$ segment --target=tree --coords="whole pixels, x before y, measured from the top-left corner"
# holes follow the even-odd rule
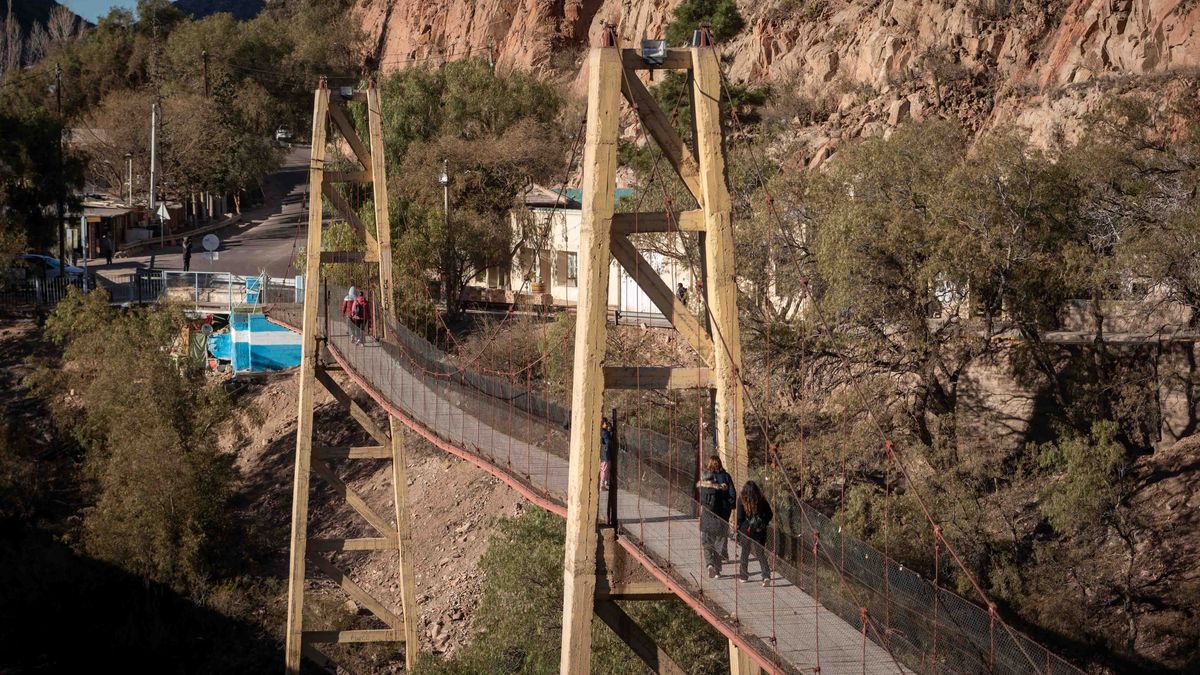
[[[385,79],[381,85],[384,102],[383,118],[391,176],[404,175],[405,181],[394,181],[390,187],[399,207],[392,210],[395,247],[400,255],[439,275],[450,316],[458,314],[462,290],[473,276],[488,268],[508,265],[529,233],[511,228],[508,215],[517,205],[519,196],[534,182],[548,180],[561,166],[560,132],[554,123],[562,103],[553,90],[527,73],[497,75],[484,59],[472,58],[447,64],[437,70],[419,68],[407,70]],[[445,159],[450,172],[448,225],[438,178]]]
[[[676,47],[690,44],[693,32],[702,23],[709,23],[716,41],[723,42],[732,38],[741,31],[745,24],[734,0],[685,0],[674,9],[671,23],[667,26],[666,37],[669,44]]]
[[[0,137],[0,189],[5,197],[5,207],[0,217],[5,221],[13,236],[21,237],[30,247],[46,249],[58,240],[52,206],[56,203],[59,183],[65,183],[69,191],[83,186],[83,159],[72,153],[67,153],[60,168],[57,152],[59,135],[62,127],[58,120],[45,111],[29,113],[0,111],[0,125],[5,131]]]
[[[195,589],[239,559],[234,538],[240,530],[227,514],[235,474],[228,457],[221,454],[209,434],[229,413],[228,401],[219,385],[206,383],[202,374],[181,369],[169,353],[184,321],[182,313],[168,308],[118,312],[110,307],[103,289],[85,295],[73,286],[47,322],[47,336],[63,348],[63,367],[41,370],[36,377],[41,391],[58,402],[55,418],[86,448],[85,469],[94,482],[94,506],[83,515],[84,546],[92,555],[141,576],[185,592]]]

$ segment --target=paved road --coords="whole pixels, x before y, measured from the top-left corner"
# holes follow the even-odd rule
[[[291,265],[296,249],[303,244],[304,216],[309,146],[296,146],[288,153],[280,170],[267,177],[264,188],[266,205],[243,212],[243,222],[216,233],[222,240],[218,260],[210,265],[198,244],[194,248],[190,266],[193,271],[229,272],[244,275],[256,275],[265,270],[273,277],[291,277],[298,273]],[[97,264],[96,260],[89,261],[89,268],[114,281],[140,268],[150,268],[152,256],[155,268],[182,270],[182,248],[177,244],[149,251],[142,255],[115,259],[112,265]]]

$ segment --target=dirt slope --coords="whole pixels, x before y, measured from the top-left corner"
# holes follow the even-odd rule
[[[514,516],[527,507],[518,494],[470,464],[455,458],[409,433],[409,489],[422,648],[424,653],[451,653],[466,642],[482,588],[477,563],[484,552],[496,518]],[[237,464],[246,479],[246,508],[273,547],[272,558],[284,577],[288,552],[298,387],[294,375],[279,373],[241,393],[239,403],[246,426],[254,430],[248,438],[238,439],[228,432],[223,440],[231,452],[237,452]],[[350,570],[356,581],[396,610],[400,607],[398,557],[394,552],[340,555],[338,562]],[[357,514],[345,507],[335,509],[338,499],[319,479],[314,477],[311,507],[314,525],[309,536],[372,536]],[[335,469],[379,514],[392,514],[390,463],[362,461]],[[317,433],[324,444],[363,444],[367,440],[352,421],[347,421],[324,392],[318,398]],[[359,612],[331,582],[309,582],[319,593],[330,620],[345,620],[345,614]]]

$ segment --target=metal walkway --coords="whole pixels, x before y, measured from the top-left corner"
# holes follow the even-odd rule
[[[730,541],[730,558],[721,577],[712,580],[705,572],[698,524],[699,510],[692,493],[697,462],[695,449],[650,432],[622,428],[618,500],[620,544],[718,630],[754,654],[773,671],[789,673],[1028,672],[1080,672],[1025,636],[988,625],[986,611],[890,562],[870,559],[875,550],[842,536],[838,527],[817,513],[805,541],[823,540],[822,545],[784,560],[773,552],[755,551],[770,560],[774,578],[766,588],[758,582],[757,561],[750,561],[756,583],[739,583],[734,577],[738,547]],[[462,367],[428,343],[391,322],[386,344],[369,337],[364,345],[352,341],[344,321],[320,319],[331,356],[370,397],[430,442],[487,470],[542,507],[564,516],[568,480],[566,410],[513,383],[506,383]],[[279,306],[268,312],[271,319],[294,330],[301,324],[300,307]],[[834,561],[826,549],[834,539],[840,561]],[[608,494],[601,493],[602,521]],[[888,582],[872,579],[882,570]],[[885,598],[878,586],[892,587]],[[927,619],[932,592],[932,621]]]

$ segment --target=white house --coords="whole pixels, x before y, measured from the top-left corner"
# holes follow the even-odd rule
[[[523,198],[525,211],[515,210],[510,214],[510,224],[516,237],[526,232],[524,245],[508,267],[489,269],[479,274],[468,286],[468,300],[503,303],[523,302],[564,307],[574,307],[578,301],[578,257],[581,219],[581,190],[573,188],[555,189],[533,186]],[[634,278],[614,260],[610,260],[608,303],[611,309],[619,308],[627,315],[661,315],[658,310],[638,286]],[[644,251],[643,256],[672,290],[681,282],[688,291],[688,304],[696,303],[691,272],[688,265],[654,252]],[[633,194],[632,189],[622,188],[616,191],[617,201]]]

